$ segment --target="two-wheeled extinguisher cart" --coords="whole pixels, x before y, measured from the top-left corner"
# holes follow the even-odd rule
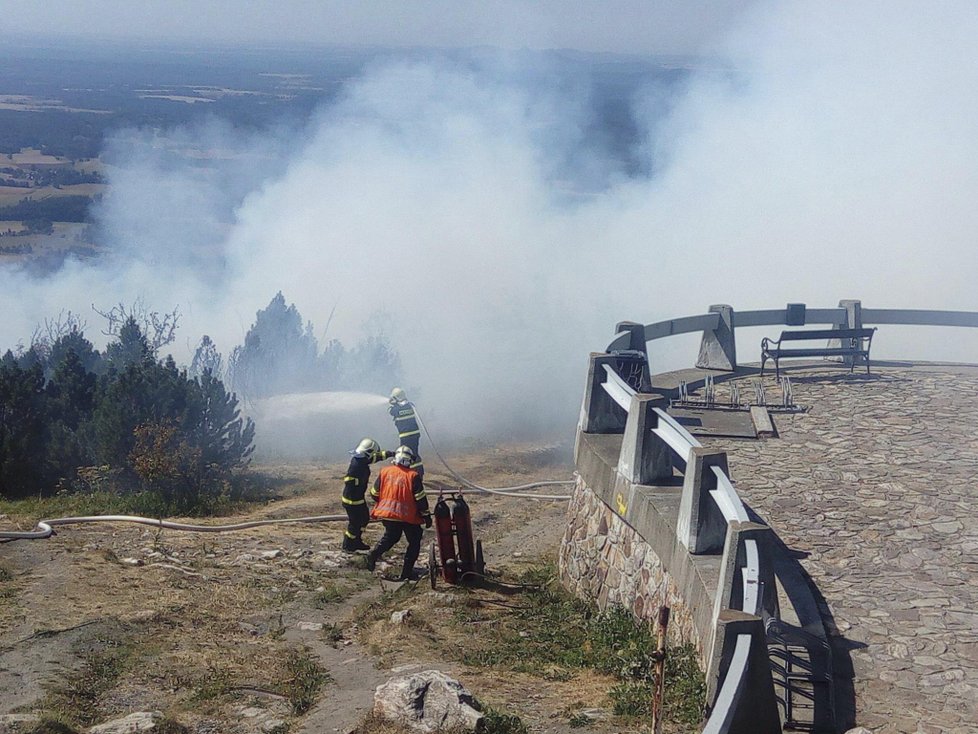
[[[436,588],[437,578],[436,570],[440,569],[442,577],[446,583],[455,585],[475,581],[485,576],[485,565],[481,540],[475,541],[473,536],[471,511],[460,490],[456,491],[440,492],[433,511],[436,534],[436,541],[432,542],[429,551],[429,576],[432,590]]]

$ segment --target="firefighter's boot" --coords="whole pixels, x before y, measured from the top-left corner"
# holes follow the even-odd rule
[[[426,574],[424,570],[417,569],[412,566],[411,568],[404,567],[398,580],[403,581],[416,581],[425,576]]]
[[[343,537],[342,550],[345,552],[352,553],[357,551],[370,550],[370,546],[363,542],[362,538],[358,537],[352,537],[348,534]]]

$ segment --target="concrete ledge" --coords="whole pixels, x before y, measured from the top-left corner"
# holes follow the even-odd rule
[[[709,651],[703,647],[713,638],[713,614],[715,593],[720,577],[721,556],[693,556],[677,540],[675,529],[679,515],[682,492],[681,477],[675,477],[666,483],[655,485],[636,485],[622,479],[616,472],[622,435],[606,434],[588,434],[581,431],[578,435],[577,466],[582,483],[645,541],[675,584],[677,591],[690,611],[696,631],[696,639],[687,641],[696,643],[705,667]]]

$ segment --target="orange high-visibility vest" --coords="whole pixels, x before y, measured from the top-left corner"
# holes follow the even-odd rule
[[[371,519],[380,519],[395,520],[417,525],[421,525],[423,521],[413,487],[418,474],[415,470],[395,464],[386,466],[380,470],[378,477],[379,490],[377,502],[371,512]]]

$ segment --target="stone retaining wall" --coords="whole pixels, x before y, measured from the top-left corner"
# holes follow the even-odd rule
[[[682,597],[676,584],[653,549],[637,532],[606,505],[578,476],[568,511],[568,524],[559,552],[559,570],[562,583],[578,597],[594,601],[601,610],[616,606],[626,607],[637,619],[652,620],[662,604],[670,607],[669,639],[673,643],[694,643],[704,664],[704,645],[695,627],[692,614]]]

